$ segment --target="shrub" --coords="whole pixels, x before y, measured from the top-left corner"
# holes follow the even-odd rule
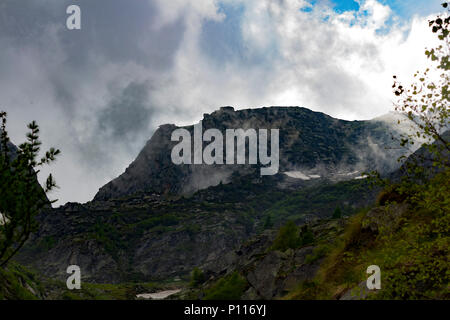
[[[342,217],[342,212],[340,208],[341,207],[336,207],[336,208],[333,213],[332,218],[334,219],[338,219]]]
[[[204,300],[240,300],[244,292],[247,287],[247,282],[239,273],[235,272],[227,277],[221,279],[214,285],[210,289],[206,291]]]
[[[377,204],[381,206],[383,206],[389,203],[394,203],[392,202],[400,203],[404,202],[407,198],[408,197],[406,193],[401,191],[399,187],[396,185],[390,185],[380,192],[377,198]]]
[[[53,202],[48,200],[47,194],[54,189],[56,185],[52,175],[49,175],[43,187],[39,184],[37,176],[43,167],[52,163],[61,152],[51,147],[40,160],[39,158],[40,147],[42,143],[39,139],[39,127],[34,120],[28,126],[27,141],[16,148],[10,142],[6,128],[7,112],[0,112],[0,209],[2,220],[6,223],[0,223],[0,266],[5,267],[10,260],[24,245],[32,233],[38,230],[38,221],[34,218]]]
[[[264,223],[264,229],[268,229],[272,228],[274,224],[273,225],[272,216],[270,214],[266,216]]]
[[[201,269],[200,270],[197,266],[196,268],[194,268],[191,274],[191,278],[190,285],[192,287],[197,287],[205,281],[205,276]]]
[[[315,239],[314,240],[314,235],[311,229],[306,226],[306,225],[302,227],[302,229],[300,237],[300,241],[302,246],[314,243]]]
[[[329,246],[327,245],[320,245],[314,249],[313,253],[306,256],[305,261],[306,264],[310,264],[326,256],[330,251],[331,250]]]
[[[288,249],[293,249],[297,248],[302,244],[297,225],[292,221],[288,221],[285,225],[280,228],[272,246],[271,249],[274,250],[286,251]]]

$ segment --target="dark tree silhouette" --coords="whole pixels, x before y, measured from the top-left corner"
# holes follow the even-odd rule
[[[408,134],[404,134],[401,139],[401,146],[407,146],[415,143],[416,137],[425,141],[422,145],[428,151],[426,155],[422,153],[413,154],[414,162],[410,161],[412,174],[416,172],[418,163],[425,161],[430,161],[434,167],[446,168],[450,166],[448,155],[450,151],[450,143],[445,134],[450,128],[450,98],[449,94],[450,64],[449,58],[450,54],[450,28],[449,3],[445,2],[441,5],[447,9],[446,12],[429,21],[429,25],[433,33],[437,35],[440,42],[438,48],[426,49],[425,53],[430,61],[430,67],[423,72],[417,71],[414,75],[415,81],[406,89],[394,75],[393,93],[399,98],[395,105],[396,110],[407,115],[409,120],[414,124],[412,132]],[[406,159],[405,155],[400,160]],[[424,158],[427,154],[429,158]]]
[[[38,160],[41,142],[39,140],[39,128],[35,121],[31,122],[28,126],[29,131],[26,136],[27,140],[16,149],[10,142],[6,128],[7,118],[7,112],[0,112],[0,208],[0,266],[4,267],[28,240],[30,233],[36,230],[37,224],[35,217],[45,206],[50,206],[53,201],[49,201],[46,195],[56,187],[53,177],[50,173],[43,188],[39,183],[37,177],[42,166],[51,164],[60,152],[52,148],[46,152],[44,157]]]

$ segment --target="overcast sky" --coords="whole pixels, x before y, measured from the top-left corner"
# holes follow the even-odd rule
[[[27,122],[38,120],[45,149],[52,145],[62,150],[62,155],[51,168],[61,189],[52,194],[62,204],[68,201],[85,202],[91,200],[101,186],[124,171],[159,125],[166,123],[185,125],[198,121],[205,112],[209,113],[225,105],[231,105],[238,109],[277,105],[302,106],[343,119],[370,119],[392,110],[392,75],[396,74],[406,79],[425,66],[424,48],[434,43],[427,24],[427,16],[440,11],[440,0],[315,0],[70,0],[0,0],[0,109],[8,111],[10,136],[16,145],[23,141]],[[82,12],[82,29],[69,31],[66,27],[66,8],[73,3],[79,5]]]

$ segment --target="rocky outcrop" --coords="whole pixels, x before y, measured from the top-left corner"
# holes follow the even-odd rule
[[[202,266],[201,268],[209,279],[202,287],[206,288],[218,279],[227,275],[237,272],[245,278],[249,287],[241,298],[254,300],[261,299],[268,300],[281,297],[300,284],[305,281],[313,279],[324,257],[318,256],[315,251],[316,245],[312,244],[296,249],[289,249],[283,252],[275,250],[271,250],[271,246],[276,235],[276,231],[268,231],[253,238],[242,245],[236,250],[226,255],[223,259],[221,263],[208,263]],[[345,220],[325,220],[319,221],[310,226],[315,236],[319,238],[328,237],[331,241],[336,233],[342,232],[345,222]]]
[[[389,234],[395,232],[399,227],[409,212],[409,205],[405,203],[399,204],[392,204],[371,209],[364,218],[363,223],[362,231],[368,231],[374,234],[382,234],[380,233]]]
[[[175,143],[169,140],[176,125],[163,125],[157,130],[136,159],[121,176],[101,188],[93,201],[85,204],[69,203],[62,207],[46,211],[39,218],[40,228],[17,258],[52,277],[64,278],[67,265],[79,264],[85,281],[115,283],[125,281],[146,281],[188,276],[194,267],[201,265],[221,266],[229,264],[233,257],[230,252],[263,229],[264,220],[271,215],[278,226],[288,218],[300,223],[330,216],[337,205],[343,205],[350,213],[373,202],[373,192],[364,185],[364,181],[354,179],[364,169],[390,169],[393,156],[381,157],[377,154],[391,141],[383,121],[343,121],[304,108],[290,107],[276,107],[235,111],[228,107],[204,116],[203,129],[280,128],[280,170],[278,175],[261,177],[256,165],[185,165],[175,166],[171,160],[171,150]],[[269,255],[258,268],[280,274],[288,267],[298,268],[298,273],[291,273],[300,279],[311,272],[311,266],[300,266],[300,258],[306,251]],[[281,278],[263,279],[256,268],[248,280],[256,285],[262,281],[269,283],[270,291],[275,295],[294,280]],[[307,181],[286,175],[284,171],[301,171],[309,176]],[[255,294],[265,297],[270,294],[255,286]],[[351,179],[342,185],[334,182]],[[193,131],[193,126],[187,126],[186,130]]]
[[[203,130],[215,128],[223,132],[227,129],[280,129],[280,173],[291,170],[302,170],[314,175],[324,177],[344,178],[349,173],[375,169],[384,172],[391,172],[397,165],[398,150],[386,148],[391,142],[387,121],[350,121],[338,120],[321,113],[298,107],[275,107],[234,111],[233,107],[225,107],[211,114],[205,114],[202,123]],[[95,197],[95,200],[107,200],[139,193],[147,194],[151,193],[180,195],[187,194],[222,183],[229,183],[232,173],[248,174],[256,171],[258,166],[228,165],[174,165],[171,160],[171,150],[177,143],[171,141],[171,133],[178,128],[174,125],[168,124],[160,127],[148,142],[136,159],[123,174],[101,188]],[[183,127],[193,133],[194,126]]]
[[[135,197],[126,200],[105,202],[98,201],[82,205],[70,203],[62,207],[45,212],[39,217],[40,229],[30,240],[16,259],[26,265],[30,265],[48,276],[62,280],[67,277],[66,270],[67,266],[74,264],[81,267],[83,281],[102,283],[118,283],[128,281],[145,281],[166,279],[181,276],[187,276],[194,267],[207,261],[216,260],[247,238],[253,231],[247,227],[241,216],[246,209],[243,203],[219,205],[215,205],[216,212],[211,212],[205,201],[180,199],[176,201],[166,200],[156,196],[143,198]]]
[[[81,266],[83,281],[114,283],[126,281],[147,281],[189,276],[193,268],[205,264],[214,267],[212,271],[219,273],[232,263],[235,256],[232,252],[247,240],[261,232],[272,206],[281,210],[285,207],[296,212],[296,222],[314,221],[331,215],[335,207],[345,199],[351,201],[355,209],[366,206],[373,201],[373,196],[360,179],[343,184],[317,186],[313,189],[306,187],[299,199],[299,190],[278,190],[275,176],[261,179],[246,175],[227,185],[221,185],[200,191],[191,197],[174,199],[157,195],[137,196],[107,201],[95,201],[84,204],[69,203],[64,206],[45,212],[39,216],[39,230],[17,257],[21,263],[32,266],[50,277],[65,279],[67,266],[73,264]],[[257,255],[260,247],[270,240],[260,236],[254,245],[242,247],[242,256]],[[274,229],[284,223],[291,216],[280,213],[273,217]],[[324,226],[316,226],[318,232],[328,232]],[[304,197],[313,202],[313,207],[303,201]],[[256,252],[251,253],[253,246]]]

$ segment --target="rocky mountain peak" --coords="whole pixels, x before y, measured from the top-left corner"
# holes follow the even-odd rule
[[[391,141],[386,122],[381,120],[373,121],[347,121],[336,119],[322,113],[299,107],[266,107],[255,109],[236,110],[232,107],[226,106],[209,114],[205,114],[202,123],[203,130],[214,128],[223,132],[227,129],[280,129],[280,162],[279,175],[288,172],[298,172],[290,176],[286,175],[286,179],[300,179],[304,177],[336,177],[352,173],[357,176],[365,169],[377,169],[383,171],[391,171],[395,166],[392,160],[397,158],[391,155],[387,156],[388,151],[386,147]],[[133,163],[128,167],[124,173],[101,188],[95,197],[95,200],[108,200],[138,193],[151,194],[168,194],[175,195],[188,194],[221,183],[227,183],[232,179],[233,173],[246,174],[254,173],[258,167],[254,165],[198,165],[190,164],[174,165],[171,160],[171,150],[178,142],[171,142],[171,133],[180,127],[173,124],[166,124],[159,127]],[[183,127],[193,134],[194,125]]]

